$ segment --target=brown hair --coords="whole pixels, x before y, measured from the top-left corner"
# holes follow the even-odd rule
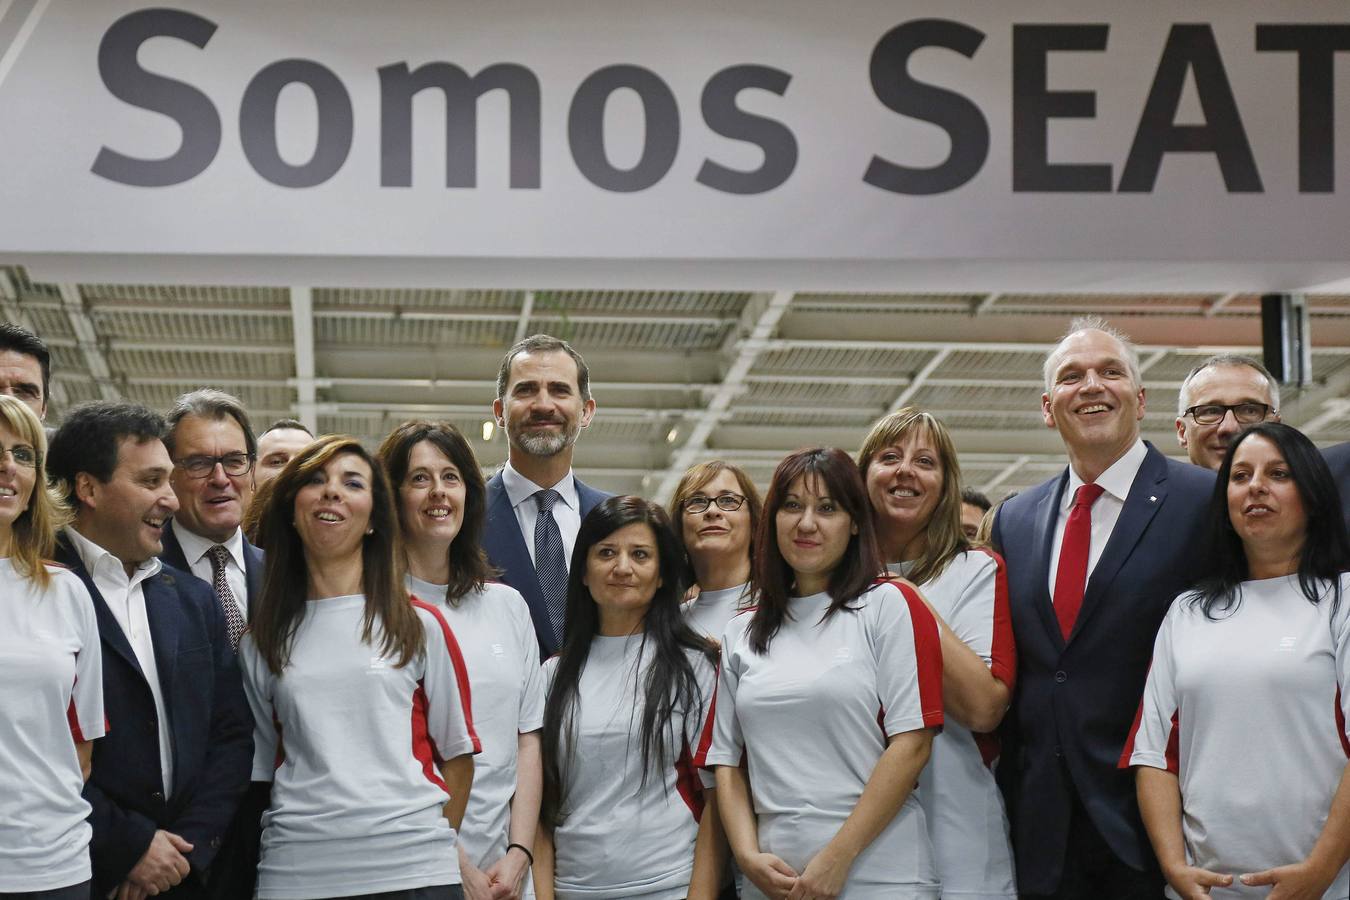
[[[34,484],[26,509],[13,521],[10,552],[17,572],[45,589],[50,583],[50,575],[43,561],[53,556],[57,530],[70,520],[70,511],[59,491],[48,487],[44,471],[47,446],[45,431],[37,417],[26,404],[9,395],[0,395],[0,422],[23,441],[31,445],[37,454]]]
[[[723,472],[730,472],[736,480],[749,508],[752,541],[749,548],[751,561],[754,557],[753,536],[758,527],[763,510],[763,501],[757,487],[744,470],[738,466],[721,460],[711,460],[691,466],[680,479],[672,496],[670,507],[674,530],[681,550],[687,558],[688,550],[685,544],[683,528],[683,503]]]
[[[814,448],[795,452],[784,459],[775,470],[765,500],[763,515],[755,536],[750,590],[757,604],[749,628],[751,647],[757,654],[766,653],[773,638],[789,614],[788,609],[794,574],[779,549],[776,518],[794,481],[801,477],[819,479],[828,494],[852,520],[858,532],[851,536],[840,562],[830,574],[828,592],[832,601],[825,615],[827,619],[842,609],[853,609],[848,605],[869,588],[884,569],[877,546],[872,512],[863,483],[852,461],[844,451],[836,448]]]
[[[379,650],[383,655],[399,657],[396,666],[403,667],[425,650],[425,633],[403,585],[405,566],[396,512],[387,477],[382,467],[354,437],[329,434],[313,442],[294,457],[274,480],[259,523],[259,543],[265,554],[265,575],[260,605],[251,625],[254,639],[271,672],[279,675],[288,664],[294,635],[305,614],[308,585],[308,566],[303,545],[294,524],[296,495],[312,476],[339,455],[352,454],[365,461],[371,468],[372,509],[369,522],[372,532],[362,541],[362,586],[365,599],[362,639],[372,645],[377,621],[380,629]]]
[[[474,452],[462,433],[449,423],[414,420],[398,425],[381,443],[377,455],[388,475],[392,491],[396,494],[408,473],[411,454],[415,446],[423,441],[429,442],[456,466],[465,485],[465,500],[462,524],[448,551],[449,577],[446,599],[454,606],[470,591],[479,590],[496,574],[481,546],[486,517],[486,485]],[[401,508],[399,520],[402,529]]]
[[[962,489],[959,462],[954,444],[945,426],[931,414],[913,407],[906,407],[887,415],[875,423],[863,443],[858,455],[857,466],[865,485],[868,468],[879,450],[899,442],[914,429],[923,429],[932,441],[943,468],[943,481],[940,498],[925,527],[926,548],[907,577],[916,584],[921,585],[940,575],[956,555],[970,549],[971,545],[964,535],[961,522]]]

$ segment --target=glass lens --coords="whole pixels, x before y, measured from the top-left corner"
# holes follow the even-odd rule
[[[1244,424],[1254,424],[1263,420],[1267,414],[1268,406],[1260,403],[1243,403],[1232,408],[1238,422]]]
[[[1194,421],[1199,424],[1209,425],[1218,423],[1223,417],[1226,411],[1226,407],[1219,405],[1194,406],[1191,411]]]
[[[715,501],[718,507],[724,511],[734,511],[740,508],[745,499],[743,495],[728,493],[717,496]]]
[[[235,476],[244,474],[249,471],[251,462],[247,454],[243,453],[236,453],[232,454],[227,454],[219,459],[226,473]]]
[[[686,513],[697,514],[705,512],[712,501],[708,497],[699,495],[685,500],[683,507]]]
[[[32,468],[36,467],[37,461],[37,453],[34,448],[26,445],[18,445],[8,450],[16,465],[27,468]]]

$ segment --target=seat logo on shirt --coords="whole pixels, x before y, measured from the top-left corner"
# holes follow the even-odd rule
[[[391,667],[391,660],[380,656],[373,656],[370,660],[370,664],[366,674],[381,674],[389,671]]]
[[[491,652],[496,657],[505,657],[505,652],[503,646],[499,643],[495,643],[491,645]]]
[[[853,657],[850,646],[841,646],[835,651],[831,665],[834,666],[846,664],[852,661]]]
[[[1285,636],[1280,639],[1278,650],[1283,651],[1292,651],[1296,649],[1297,638],[1294,636]]]

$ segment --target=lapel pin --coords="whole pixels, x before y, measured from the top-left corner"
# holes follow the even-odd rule
[[[1151,502],[1156,502],[1157,498],[1156,497],[1151,495],[1149,498],[1150,503]]]

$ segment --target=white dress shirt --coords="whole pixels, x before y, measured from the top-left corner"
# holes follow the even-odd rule
[[[123,563],[111,553],[78,533],[73,527],[67,526],[65,530],[97,589],[130,643],[151,692],[155,708],[158,728],[159,750],[165,797],[170,796],[173,780],[173,755],[170,722],[158,673],[144,595],[144,582],[160,572],[162,563],[154,556],[139,565],[129,578],[126,573]]]
[[[222,543],[229,553],[225,567],[226,579],[244,621],[248,621],[248,595],[244,553],[244,540],[241,528],[237,528],[231,537]],[[189,531],[175,520],[172,531],[178,539],[192,574],[212,585],[214,574],[209,552],[216,543]]]
[[[502,480],[532,562],[534,562],[534,528],[538,513],[538,506],[533,498],[534,494],[545,487],[536,484],[515,470],[508,461],[502,470]],[[581,520],[578,495],[573,474],[571,470],[556,484],[549,486],[561,496],[551,511],[560,531],[564,547],[564,560],[569,567]]]
[[[1091,530],[1087,574],[1089,579],[1099,560],[1118,520],[1126,498],[1147,453],[1147,448],[1142,440],[1137,439],[1133,446],[1094,481],[1105,490],[1091,508]],[[1084,482],[1070,465],[1068,472],[1068,483],[1061,498],[1055,528],[1048,576],[1050,597],[1054,596],[1058,564],[1064,533],[1077,490]]]

